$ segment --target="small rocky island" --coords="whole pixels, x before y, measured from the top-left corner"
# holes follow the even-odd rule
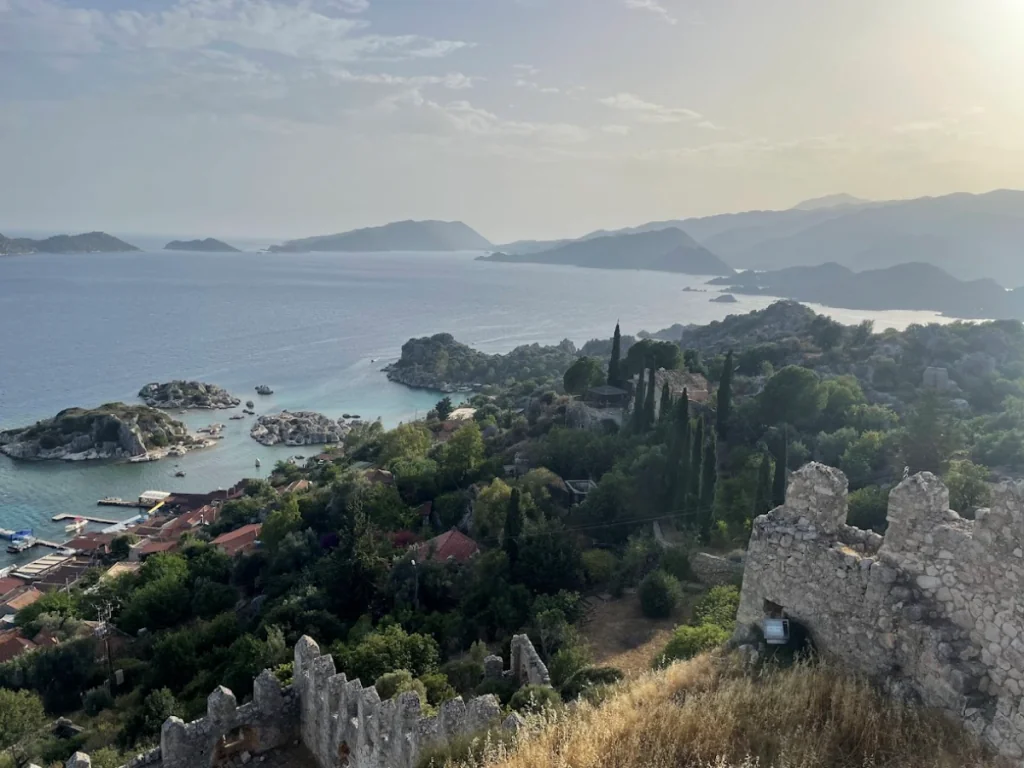
[[[343,420],[335,421],[319,413],[305,411],[295,412],[284,411],[279,414],[264,415],[259,417],[250,432],[250,436],[263,445],[270,446],[282,444],[288,446],[323,445],[341,442],[347,434],[350,428]]]
[[[139,396],[148,406],[167,409],[228,409],[238,407],[242,401],[219,386],[195,381],[174,380],[166,383],[149,383],[140,390]]]
[[[0,451],[14,459],[79,461],[105,459],[126,459],[132,461],[150,461],[169,456],[180,456],[188,451],[213,445],[214,441],[191,436],[185,425],[157,409],[146,406],[132,406],[121,403],[111,403],[92,409],[73,408],[62,411],[52,418],[38,422],[33,426],[0,432]]]
[[[709,300],[713,303],[730,303],[728,304],[739,303],[735,296],[729,293],[725,293]]]
[[[164,246],[164,250],[203,252],[227,252],[238,253],[242,251],[222,241],[212,238],[185,241],[177,240],[170,242]]]

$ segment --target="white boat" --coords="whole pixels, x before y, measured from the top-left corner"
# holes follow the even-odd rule
[[[71,532],[78,532],[85,528],[87,524],[87,520],[80,518],[76,518],[74,521],[66,525],[65,526],[65,531],[70,533]]]
[[[260,468],[261,466],[261,462],[259,458],[256,458],[255,462],[255,466],[256,468]]]

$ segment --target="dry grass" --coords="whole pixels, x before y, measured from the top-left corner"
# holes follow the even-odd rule
[[[935,713],[901,705],[883,697],[865,682],[823,666],[804,666],[752,676],[741,673],[732,661],[705,655],[621,686],[617,693],[596,708],[583,704],[574,712],[532,725],[535,730],[509,751],[498,746],[474,766],[493,768],[817,768],[955,768],[994,766],[965,732]]]
[[[688,622],[691,616],[693,605],[700,596],[686,593],[671,617],[664,619],[649,619],[643,615],[638,597],[634,594],[608,601],[591,598],[592,610],[587,619],[581,634],[590,649],[596,664],[621,669],[628,679],[633,679],[649,672],[653,658],[664,649],[673,631],[678,625]]]

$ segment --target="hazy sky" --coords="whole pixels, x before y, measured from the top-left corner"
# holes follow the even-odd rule
[[[279,237],[313,235],[408,218],[462,219],[491,239],[562,236],[651,220],[748,209],[789,207],[802,199],[842,191],[877,200],[1024,185],[1024,0],[0,0],[0,229],[87,230]]]

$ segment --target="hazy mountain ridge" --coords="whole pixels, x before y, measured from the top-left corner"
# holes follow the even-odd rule
[[[733,269],[679,228],[670,228],[644,232],[609,235],[570,242],[554,248],[537,252],[513,254],[499,253],[478,257],[478,260],[514,263],[544,263],[608,269],[639,269],[701,275],[733,275]]]
[[[855,272],[840,264],[831,262],[820,265],[793,267],[767,272],[745,272],[733,277],[722,277],[712,280],[711,284],[722,285],[727,292],[755,295],[766,295],[851,309],[878,310],[911,310],[932,311],[963,318],[1024,320],[1024,289],[1008,291],[991,279],[961,281],[934,265],[918,262],[906,263],[890,267]]]
[[[806,211],[839,207],[856,206],[868,204],[872,201],[855,197],[847,193],[838,193],[805,200],[792,207],[792,209]]]
[[[205,252],[232,252],[237,253],[242,251],[222,241],[211,238],[184,241],[180,240],[175,240],[168,243],[164,246],[164,250]]]
[[[106,233],[96,231],[75,235],[58,235],[42,239],[20,238],[8,238],[0,234],[0,255],[23,255],[37,253],[106,253],[139,251],[140,249]]]
[[[371,252],[394,251],[468,251],[492,249],[493,245],[485,238],[463,222],[425,221],[406,220],[375,227],[364,228],[336,234],[291,240],[268,249],[273,252]]]

